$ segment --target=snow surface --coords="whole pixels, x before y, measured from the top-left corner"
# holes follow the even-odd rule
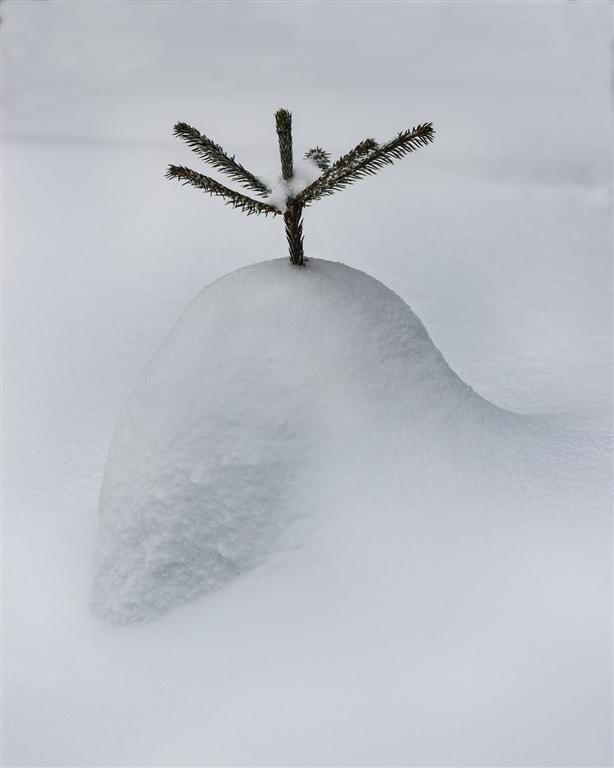
[[[610,65],[611,3],[357,3],[349,15],[346,3],[38,2],[2,1],[2,229],[3,279],[3,759],[6,766],[400,765],[427,766],[606,766],[612,763],[611,314],[612,268]],[[438,130],[435,144],[305,211],[306,256],[347,264],[380,280],[415,310],[453,370],[493,407],[476,435],[477,418],[443,436],[442,419],[411,430],[397,458],[405,421],[366,423],[348,458],[358,469],[346,477],[327,477],[319,466],[304,526],[289,520],[261,565],[149,622],[116,626],[91,615],[90,597],[102,474],[117,418],[143,369],[179,315],[203,287],[243,266],[286,255],[282,221],[240,214],[162,177],[168,162],[199,163],[171,134],[176,120],[189,120],[254,171],[278,167],[273,113],[282,105],[293,111],[296,157],[317,144],[338,156],[369,135],[379,140],[426,119]],[[379,407],[371,400],[348,420]]]
[[[360,271],[321,260],[311,260],[305,269],[292,268],[286,258],[246,267],[213,283],[192,303],[155,356],[121,418],[113,440],[101,494],[101,527],[94,602],[98,614],[120,622],[150,618],[167,608],[219,586],[251,566],[262,563],[288,526],[321,525],[336,516],[336,508],[353,510],[343,523],[353,529],[355,480],[347,491],[345,479],[369,476],[381,515],[416,515],[414,475],[451,454],[462,453],[470,465],[478,462],[482,473],[491,473],[488,455],[493,439],[503,451],[501,433],[517,431],[519,420],[482,400],[450,370],[420,321],[398,295]]]

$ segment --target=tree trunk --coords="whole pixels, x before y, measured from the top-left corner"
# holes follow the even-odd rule
[[[294,204],[290,202],[284,216],[285,226],[290,255],[290,262],[294,265],[303,266],[305,261],[304,259],[302,225],[302,206],[299,204]]]

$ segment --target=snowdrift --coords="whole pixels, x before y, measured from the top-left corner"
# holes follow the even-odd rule
[[[271,552],[298,543],[324,514],[335,515],[335,508],[358,508],[367,488],[385,512],[385,497],[407,498],[403,489],[414,475],[423,477],[429,465],[450,465],[458,437],[475,448],[483,440],[485,424],[508,416],[476,395],[449,367],[418,318],[399,296],[365,273],[338,263],[311,259],[305,269],[291,268],[285,259],[260,263],[234,272],[204,289],[176,324],[150,364],[120,419],[111,447],[101,495],[99,540],[93,601],[96,613],[117,623],[147,619],[218,586],[266,559]]]

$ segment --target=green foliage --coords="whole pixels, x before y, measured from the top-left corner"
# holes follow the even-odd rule
[[[304,158],[312,161],[323,171],[329,170],[330,164],[330,154],[318,146],[309,150],[304,154]]]
[[[377,142],[372,139],[366,139],[336,161],[329,169],[298,195],[299,200],[306,205],[326,195],[333,193],[327,191],[337,178],[343,173],[355,167],[364,157],[378,147]]]
[[[336,162],[329,170],[297,196],[303,204],[308,204],[325,196],[329,196],[362,178],[374,174],[383,167],[428,144],[434,140],[434,131],[430,122],[405,131],[384,144],[378,145],[372,140],[367,140]]]
[[[293,175],[293,159],[292,136],[292,117],[290,112],[285,109],[281,109],[276,112],[275,118],[276,120],[276,129],[278,137],[282,171],[283,180],[290,180]]]
[[[435,134],[431,123],[426,123],[400,133],[392,139],[380,145],[373,139],[365,139],[331,165],[329,153],[318,146],[305,152],[305,158],[312,160],[323,172],[314,182],[297,194],[288,193],[283,211],[271,204],[261,200],[256,200],[221,184],[215,180],[183,166],[170,165],[166,173],[167,178],[172,178],[225,200],[226,204],[250,214],[277,215],[283,213],[291,264],[304,265],[302,218],[303,209],[316,201],[332,194],[369,175],[373,175],[383,167],[432,142]],[[230,178],[266,198],[271,192],[267,185],[230,156],[218,145],[189,125],[181,122],[176,124],[174,133],[181,138],[204,160],[215,168],[227,174]],[[289,182],[293,176],[292,115],[287,109],[276,111],[275,118],[283,180]]]
[[[170,165],[165,175],[170,179],[174,178],[180,181],[185,185],[190,185],[209,193],[210,195],[224,198],[227,204],[244,211],[249,215],[254,214],[277,215],[281,212],[274,207],[261,201],[256,200],[228,188],[211,178],[203,175],[183,166]]]
[[[269,188],[253,174],[247,170],[232,157],[227,155],[221,146],[217,144],[186,123],[180,122],[174,126],[174,134],[184,140],[196,154],[215,168],[227,174],[231,179],[240,183],[247,188],[265,196],[270,193]]]

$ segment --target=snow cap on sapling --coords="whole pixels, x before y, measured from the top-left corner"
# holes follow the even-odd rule
[[[279,109],[275,116],[282,172],[279,184],[272,188],[226,153],[222,147],[188,124],[180,122],[175,125],[174,133],[185,141],[191,149],[205,161],[263,199],[259,200],[229,188],[213,179],[183,166],[169,165],[166,175],[216,196],[224,198],[226,203],[249,214],[283,215],[291,264],[301,266],[305,264],[302,224],[303,209],[319,199],[333,194],[367,175],[373,175],[381,168],[434,141],[434,130],[431,123],[425,123],[402,132],[380,145],[373,139],[365,139],[331,165],[329,153],[317,146],[304,154],[305,160],[322,172],[311,183],[303,165],[302,172],[298,172],[293,156],[292,127],[292,115],[287,109]]]

